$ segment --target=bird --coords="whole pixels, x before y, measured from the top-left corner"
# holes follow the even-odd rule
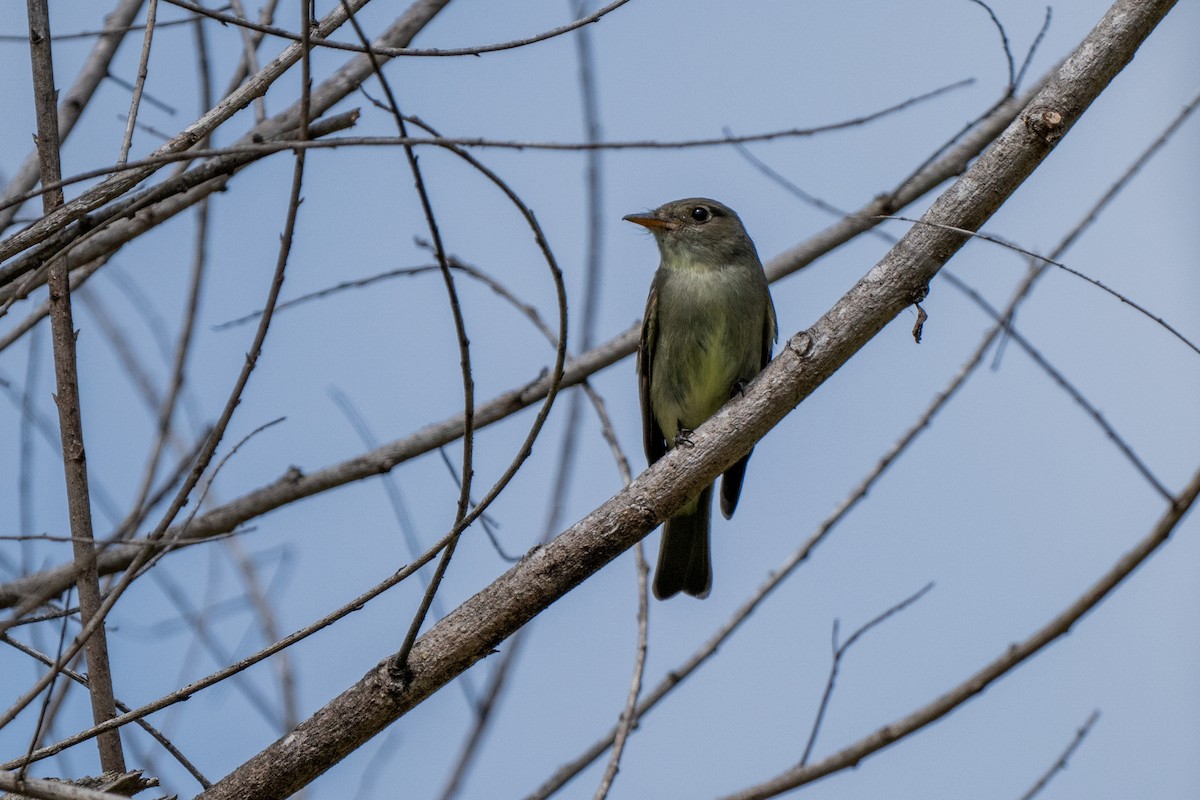
[[[644,450],[651,465],[672,448],[689,442],[689,434],[746,386],[770,361],[777,336],[777,322],[766,276],[754,245],[737,214],[725,204],[706,198],[690,198],[668,202],[651,212],[626,215],[624,219],[648,229],[655,237],[661,261],[652,281],[642,327],[637,360]],[[713,485],[707,486],[664,523],[653,589],[660,601],[681,592],[700,598],[708,597],[712,583],[709,535]],[[720,500],[722,514],[729,519],[736,509],[750,453],[722,474]]]

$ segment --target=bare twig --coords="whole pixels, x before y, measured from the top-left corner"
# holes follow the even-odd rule
[[[600,266],[602,262],[602,196],[601,175],[602,151],[590,148],[586,153],[585,183],[587,192],[583,303],[579,333],[581,350],[587,350],[592,346],[599,293]],[[481,704],[470,732],[464,741],[440,800],[450,800],[457,795],[494,717],[492,712],[525,640],[524,632],[511,640],[496,668],[490,673],[485,705]],[[583,396],[578,392],[570,394],[554,480],[547,497],[548,508],[541,538],[545,542],[559,529],[576,462],[577,445],[581,431],[579,420]],[[580,28],[573,38],[576,45],[586,142],[593,145],[601,140],[593,61],[588,28]],[[586,0],[570,3],[574,15],[583,19],[587,10]],[[552,345],[557,344],[557,338],[546,329]]]
[[[147,104],[155,107],[169,115],[173,116],[177,113],[177,109],[165,101],[142,89],[141,100]],[[137,83],[128,81],[115,74],[110,73],[106,78],[111,82],[132,93],[137,90]],[[157,130],[151,125],[136,122],[137,127],[151,133],[164,141],[171,139],[170,135]],[[128,121],[130,115],[126,114],[120,117]],[[155,24],[155,28],[161,27]]]
[[[518,48],[559,36],[595,22],[626,3],[630,0],[615,0],[592,14],[580,18],[570,23],[529,37],[495,44],[451,49],[424,49],[401,47],[392,47],[375,44],[337,42],[322,38],[313,40],[313,46],[349,51],[387,58],[403,56],[431,56],[436,57],[475,56],[485,53]],[[166,0],[172,4],[201,15],[207,16],[228,24],[294,41],[300,41],[301,35],[284,29],[260,23],[251,23],[242,16],[231,16],[185,0]]]
[[[619,718],[611,754],[600,783],[592,800],[605,800],[617,773],[626,742],[640,717],[638,713],[638,699],[641,691],[648,646],[648,580],[649,568],[644,553],[643,543],[639,542],[635,549],[635,559],[638,591],[637,640],[635,664],[626,698],[626,703]]]
[[[467,263],[455,256],[447,255],[447,260],[451,270],[458,271],[483,284],[523,314],[552,345],[557,344],[557,336],[542,318],[534,306],[520,299],[504,284],[478,267]],[[344,281],[322,289],[302,295],[281,303],[277,311],[284,311],[296,306],[333,295],[349,289],[364,288],[378,282],[399,277],[408,277],[441,271],[440,265],[434,264],[389,270],[362,278]],[[257,319],[259,312],[252,312],[213,326],[213,330],[220,331]]]
[[[1170,503],[1172,497],[1171,493],[1123,438],[1117,432],[1100,411],[1059,371],[995,309],[975,290],[948,272],[944,274],[948,281],[954,283],[959,290],[965,293],[991,317],[1004,325],[1007,335],[1021,347],[1032,360],[1048,375],[1090,416],[1154,490]]]
[[[27,274],[20,285],[0,285],[0,316],[15,299],[22,298],[45,280],[38,274],[42,263],[65,251],[73,272],[90,274],[101,267],[115,251],[129,241],[225,187],[230,177],[254,161],[255,157],[243,155],[213,159],[142,192],[114,203],[91,216],[86,223],[77,223],[7,264],[0,271],[11,276]],[[350,111],[317,122],[308,129],[310,137],[326,135],[352,126],[358,121],[358,111]],[[300,134],[298,130],[291,129],[280,135],[282,140],[295,140]],[[12,337],[5,337],[0,344],[8,344]],[[196,155],[190,153],[185,160],[191,161]]]
[[[157,409],[155,439],[143,473],[143,480],[134,504],[135,510],[143,504],[151,488],[162,454],[171,432],[174,413],[184,385],[184,379],[199,307],[203,277],[206,269],[209,225],[209,201],[206,197],[197,204],[195,239],[192,263],[183,317],[171,364],[170,380],[164,400]],[[194,27],[197,46],[201,104],[203,108],[209,107],[212,99],[206,41],[201,23],[197,20]]]
[[[483,741],[512,669],[517,662],[517,657],[523,648],[525,636],[513,638],[503,652],[500,660],[489,675],[488,682],[473,708],[474,721],[449,772],[449,778],[440,795],[440,800],[449,800],[458,794]]]
[[[718,137],[706,137],[676,140],[642,140],[564,142],[529,140],[503,140],[479,137],[362,136],[315,141],[261,141],[261,134],[223,148],[190,148],[183,152],[169,151],[165,146],[146,158],[124,164],[116,164],[82,172],[47,186],[57,188],[106,176],[112,179],[128,173],[159,168],[165,165],[198,158],[241,157],[259,157],[286,150],[343,148],[350,147],[403,147],[434,146],[446,148],[480,148],[558,151],[623,150],[707,148],[734,144],[772,141],[777,139],[804,138],[863,126],[949,92],[971,85],[974,79],[965,79],[946,85],[875,111],[849,119],[811,127],[783,129],[740,135],[725,133]],[[4,245],[15,237],[0,243],[0,257],[6,258],[32,244],[11,250]],[[22,202],[47,190],[43,188],[20,196],[7,202]],[[0,273],[0,285],[12,279],[6,270]]]
[[[226,652],[211,629],[209,617],[204,608],[196,609],[178,584],[168,578],[159,576],[156,583],[177,611],[180,617],[192,630],[195,642],[201,651],[207,653],[214,663],[228,663],[233,660],[230,653]],[[260,717],[274,730],[283,731],[288,729],[280,715],[258,688],[238,675],[231,679],[233,686],[245,699],[245,705],[257,711]],[[186,663],[195,663],[195,659],[188,659]],[[154,573],[157,577],[160,571]]]
[[[126,128],[117,163],[124,164],[127,160],[131,145],[139,108],[148,71],[148,64],[155,23],[158,0],[149,0],[147,8],[145,29],[138,70],[134,84]]]
[[[1045,256],[1024,248],[996,235],[956,228],[951,225],[948,229],[970,237],[996,244],[1024,255],[1043,266],[1053,266],[1088,283],[1127,305],[1157,324],[1199,355],[1200,346],[1190,340],[1176,328],[1140,304],[1096,279],[1059,261],[1055,260],[1055,256]],[[1056,249],[1056,253],[1067,249],[1079,233],[1095,219],[1097,213],[1106,205],[1114,190],[1124,186],[1124,178],[1094,205],[1082,222],[1078,225]],[[885,216],[880,218],[902,221],[917,224],[935,224],[901,216]]]
[[[102,295],[94,290],[94,284],[89,284],[86,288],[76,289],[72,292],[73,299],[81,306],[85,316],[90,317],[95,329],[108,342],[121,368],[125,373],[135,391],[150,412],[155,413],[161,408],[163,399],[148,368],[144,365],[131,339],[116,322],[117,315],[112,312]]]
[[[257,72],[259,68],[257,56],[257,47],[263,37],[263,33],[254,31],[245,25],[238,23],[237,28],[242,35],[243,43],[242,63],[248,72]],[[254,99],[255,123],[262,123],[266,118],[266,111],[264,98],[260,95]],[[230,8],[241,21],[249,21],[241,0],[230,0]],[[198,26],[198,30],[202,29],[201,15],[197,14],[194,18]],[[225,94],[229,94],[236,86],[237,82],[232,82]],[[263,9],[263,15],[269,14],[269,9]]]
[[[80,540],[73,542],[74,557],[81,570],[76,583],[80,599],[81,617],[84,624],[94,623],[92,633],[77,642],[86,648],[94,722],[103,722],[115,716],[112,680],[102,617],[98,575],[95,564],[91,512],[76,360],[75,333],[71,310],[71,293],[66,259],[58,257],[49,264],[50,310],[62,452],[70,523],[72,536]],[[58,126],[49,15],[47,0],[28,0],[30,45],[38,131],[37,144],[40,161],[40,174],[48,181],[56,181],[61,177]],[[98,738],[100,762],[106,772],[124,773],[125,767],[119,734],[112,732]],[[63,205],[62,190],[43,194],[43,211],[49,216]],[[53,681],[55,672],[47,673]]]
[[[405,580],[434,558],[444,545],[448,537],[444,537],[419,558],[328,614],[299,630],[272,643],[258,652],[141,707],[36,751],[29,756],[30,761],[42,760],[109,730],[121,727],[155,712],[187,700],[200,691],[223,681],[313,635],[352,613],[359,611],[369,602]],[[16,767],[23,761],[0,764],[0,769]]]
[[[1014,87],[1019,87],[1036,53],[1049,29],[1052,19],[1052,7],[1047,5],[1042,25],[1034,40],[1027,51],[1021,66],[1018,71],[1014,83]]]
[[[1028,791],[1021,796],[1020,800],[1031,800],[1045,788],[1056,775],[1066,769],[1070,758],[1082,743],[1100,717],[1100,710],[1094,710],[1078,730],[1068,746],[1051,766],[1034,784]]]
[[[55,695],[55,684],[53,680],[46,690],[36,723],[26,753],[26,760],[29,754],[38,747],[44,734],[49,728],[49,721],[53,715],[48,713],[52,701]],[[61,620],[57,641],[57,653],[55,661],[61,659],[66,639],[67,627],[70,620],[69,616],[64,615]],[[25,778],[28,766],[28,759],[18,771],[18,777],[23,780]],[[10,639],[5,635],[4,640]],[[65,696],[65,691],[60,696]]]
[[[54,33],[51,38],[55,42],[59,42],[99,38],[114,34],[145,31],[146,25],[142,24],[113,25],[112,13],[105,16],[105,27],[101,29],[83,30],[70,33]],[[155,27],[160,28],[176,27],[194,24],[197,18],[192,16],[178,19],[157,21]],[[16,34],[0,34],[0,43],[28,43],[28,36]]]
[[[989,16],[1001,39],[1002,50],[1007,62],[1007,84],[1006,95],[1011,96],[1014,92],[1017,84],[1015,64],[1008,38],[1005,28],[996,15],[993,9],[983,0],[969,0],[973,3],[983,8]]]
[[[913,604],[930,591],[934,585],[931,581],[915,593],[889,608],[855,630],[844,643],[839,643],[839,622],[835,619],[832,629],[832,659],[826,685],[803,752],[799,762],[802,766],[807,763],[814,747],[835,686],[837,676],[842,659],[851,647],[870,630]]]

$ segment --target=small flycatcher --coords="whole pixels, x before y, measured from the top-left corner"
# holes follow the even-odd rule
[[[763,268],[753,243],[735,212],[718,202],[703,197],[672,201],[649,213],[629,215],[623,218],[652,231],[662,256],[649,293],[637,360],[645,453],[652,464],[716,412],[769,362],[777,333],[776,317]],[[709,547],[710,516],[712,489],[709,485],[665,522],[653,588],[656,597],[663,600],[681,591],[701,599],[709,595],[712,578]],[[721,511],[727,519],[733,514],[739,497],[749,454],[726,470],[721,481]]]

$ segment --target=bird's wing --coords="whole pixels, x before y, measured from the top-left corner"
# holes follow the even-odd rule
[[[667,447],[665,437],[656,419],[651,406],[650,391],[653,361],[658,335],[657,276],[651,286],[646,308],[640,340],[637,361],[639,392],[642,414],[644,447],[648,462],[652,464],[665,454]]]
[[[723,475],[721,483],[720,501],[722,513],[726,518],[730,518],[734,512],[738,502],[747,464],[753,449],[730,467]],[[763,328],[761,346],[760,369],[765,367],[772,358],[773,345],[777,338],[777,324],[773,303],[768,293]]]
[[[765,368],[772,358],[773,346],[778,338],[777,320],[772,300],[768,292],[767,299],[767,311],[764,326],[762,344],[760,369]]]

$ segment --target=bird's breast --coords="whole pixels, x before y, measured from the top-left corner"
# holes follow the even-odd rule
[[[671,444],[679,427],[695,429],[728,401],[733,385],[758,373],[765,307],[751,287],[727,270],[702,270],[688,269],[669,276],[658,287],[658,331],[651,386],[651,401],[661,428]]]

